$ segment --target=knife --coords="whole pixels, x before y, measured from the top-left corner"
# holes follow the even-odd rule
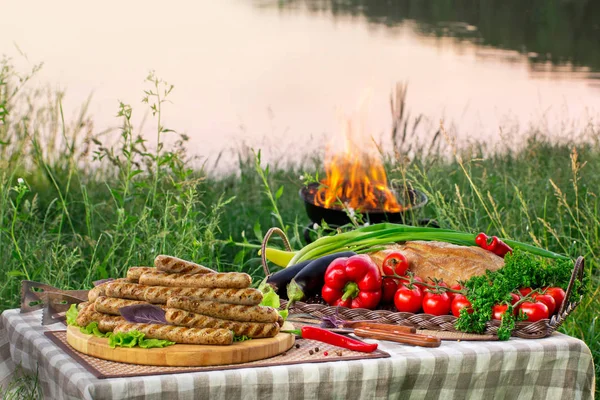
[[[408,333],[391,329],[386,330],[374,329],[367,327],[354,328],[354,334],[362,338],[367,338],[390,341],[422,347],[438,347],[442,344],[440,338],[434,336],[412,333]]]

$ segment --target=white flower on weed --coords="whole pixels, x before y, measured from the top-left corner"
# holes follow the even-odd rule
[[[319,228],[319,225],[316,223],[313,224],[313,229],[316,230]]]
[[[299,178],[299,180],[304,181],[305,178],[304,175],[300,175]]]
[[[348,211],[350,218],[354,218],[355,216],[355,211],[352,207],[348,207]]]
[[[365,227],[367,227],[371,224],[369,222],[365,222],[363,225]]]
[[[18,178],[17,181],[19,185],[23,185],[25,184],[25,180],[22,178]]]

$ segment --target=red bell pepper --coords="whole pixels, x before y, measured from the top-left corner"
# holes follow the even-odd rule
[[[333,261],[327,269],[324,278],[324,285],[322,289],[322,297],[330,306],[341,306],[349,308],[359,308],[374,309],[380,301],[382,296],[382,279],[381,274],[376,264],[366,255],[357,255],[347,258],[339,258]]]
[[[512,248],[502,241],[498,237],[494,236],[490,238],[484,233],[479,233],[476,237],[475,241],[478,246],[484,249],[492,252],[500,257],[504,257],[508,252],[512,253]]]

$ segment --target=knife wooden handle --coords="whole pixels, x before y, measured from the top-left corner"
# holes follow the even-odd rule
[[[391,341],[411,345],[425,347],[439,347],[442,341],[438,338],[433,336],[398,332],[383,331],[367,328],[355,328],[354,333],[355,335],[360,337]]]
[[[407,333],[416,333],[416,328],[408,326],[397,325],[381,323],[361,322],[353,322],[355,323],[346,324],[344,325],[353,328],[361,328],[376,329],[382,331],[396,332]]]

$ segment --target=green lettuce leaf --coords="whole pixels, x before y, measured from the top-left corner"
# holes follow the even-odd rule
[[[142,348],[161,348],[175,344],[175,342],[165,340],[153,339],[144,339],[145,334],[135,330],[124,332],[113,333],[109,338],[109,344],[111,348],[120,347],[132,348],[137,345]]]
[[[280,301],[279,297],[275,291],[271,289],[271,290],[266,293],[263,294],[263,299],[261,303],[259,303],[263,306],[269,306],[278,309],[280,306]]]
[[[283,309],[285,310],[279,310],[279,314],[280,314],[284,321],[287,320],[288,315],[289,313],[288,309]]]
[[[76,320],[78,315],[78,312],[77,305],[72,303],[70,307],[66,313],[66,321],[68,326],[77,326]]]
[[[111,336],[111,332],[103,333],[98,329],[98,322],[93,321],[85,327],[80,327],[80,331],[85,334],[92,335],[102,338]]]
[[[249,340],[251,340],[253,339],[245,335],[241,336],[234,335],[233,341],[236,342],[241,342]]]
[[[279,296],[277,294],[269,284],[266,284],[266,279],[259,285],[259,289],[263,294],[263,299],[260,305],[265,306],[269,306],[277,309],[282,318],[286,320],[288,316],[288,312],[287,308],[283,310],[279,310],[281,305]]]

